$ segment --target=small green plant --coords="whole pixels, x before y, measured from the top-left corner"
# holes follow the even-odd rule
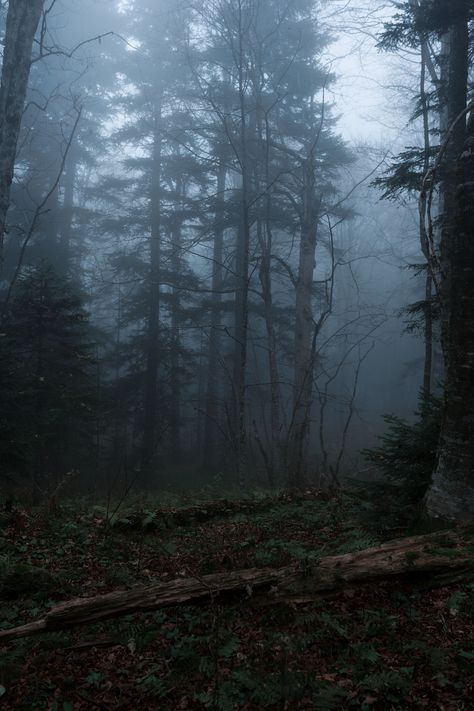
[[[318,685],[313,694],[312,700],[314,704],[314,708],[320,711],[337,711],[343,707],[343,704],[347,697],[347,691],[338,686],[327,683]]]
[[[452,594],[447,603],[447,607],[450,613],[453,617],[460,616],[470,619],[474,619],[474,591],[470,585],[464,590],[459,590]]]
[[[372,496],[374,504],[374,511],[370,522],[380,528],[408,527],[414,524],[419,518],[424,497],[430,483],[435,464],[442,414],[442,403],[439,398],[421,393],[419,400],[419,405],[414,423],[409,423],[404,419],[391,415],[386,416],[387,431],[381,437],[381,444],[378,448],[364,450],[363,454],[367,460],[375,465],[381,475],[381,479],[373,484],[363,484]]]
[[[164,699],[170,692],[170,690],[166,680],[156,675],[157,668],[153,667],[142,677],[138,681],[139,689],[146,694],[158,699]]]
[[[96,670],[91,670],[85,679],[86,684],[90,685],[97,688],[104,681],[106,677],[100,672]]]
[[[398,703],[402,702],[412,687],[413,667],[402,667],[399,671],[385,670],[366,675],[360,682],[359,687],[365,692],[374,692],[383,698],[385,702]]]
[[[340,637],[344,639],[349,639],[350,635],[346,627],[341,624],[336,618],[327,613],[322,613],[319,618],[322,623],[334,633],[335,633]]]
[[[350,645],[349,652],[350,656],[354,658],[355,662],[356,670],[359,673],[377,665],[380,658],[380,654],[372,643],[362,642],[358,642]]]
[[[372,638],[382,636],[392,636],[397,628],[399,621],[398,616],[388,613],[385,609],[375,610],[365,609],[362,614],[362,617],[365,623],[364,625],[363,634],[365,638]]]

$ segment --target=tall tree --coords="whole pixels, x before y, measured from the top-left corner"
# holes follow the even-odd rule
[[[468,77],[471,64],[472,42],[470,24],[474,18],[472,3],[467,0],[454,0],[449,4],[439,0],[410,0],[399,5],[400,12],[388,29],[384,39],[396,47],[401,43],[410,46],[421,45],[427,69],[429,58],[425,50],[431,40],[439,43],[439,81],[434,76],[437,92],[437,106],[442,147],[438,151],[435,164],[426,171],[426,154],[420,166],[425,174],[421,189],[422,237],[428,237],[430,269],[438,288],[438,298],[441,317],[441,340],[446,369],[444,392],[444,415],[439,445],[438,460],[426,503],[428,514],[454,519],[472,518],[474,514],[474,439],[472,435],[474,422],[473,395],[474,310],[472,181],[473,177],[472,146],[474,128],[471,121],[466,135],[466,111],[468,92]],[[433,220],[430,212],[434,194],[434,182],[439,187],[440,229],[439,249],[433,231]],[[422,76],[422,102],[424,97]]]
[[[314,281],[316,238],[319,219],[328,210],[337,168],[349,159],[343,144],[332,133],[333,122],[322,98],[324,87],[331,79],[321,67],[319,57],[327,41],[314,22],[317,6],[312,0],[271,1],[247,0],[231,5],[223,0],[210,2],[205,14],[212,48],[204,53],[201,83],[205,87],[204,96],[221,124],[221,135],[233,156],[230,173],[237,173],[235,196],[239,198],[240,216],[235,222],[234,317],[233,398],[234,414],[232,431],[240,482],[244,480],[245,458],[249,444],[249,417],[252,397],[247,384],[250,370],[248,351],[265,342],[266,364],[257,355],[258,367],[264,369],[266,386],[257,386],[266,394],[260,426],[254,421],[255,437],[271,481],[282,473],[285,457],[280,368],[282,353],[276,338],[278,316],[289,309],[288,299],[278,302],[274,299],[275,285],[289,275],[295,301],[296,331],[291,360],[295,370],[293,377],[293,414],[291,418],[291,450],[304,460],[305,454],[295,441],[307,441],[307,427],[312,401],[312,343],[315,288]],[[293,256],[296,251],[300,255],[296,264]],[[263,325],[262,337],[256,337]],[[267,427],[267,409],[270,423]]]
[[[446,363],[445,408],[440,440],[438,462],[427,498],[427,509],[429,514],[453,519],[474,518],[474,360],[474,210],[473,206],[474,160],[472,147],[474,143],[474,117],[471,112],[467,134],[465,113],[467,102],[468,74],[470,65],[469,20],[473,18],[471,4],[458,0],[449,10],[435,18],[444,25],[449,24],[450,47],[446,94],[448,110],[448,121],[451,131],[446,149],[444,202],[440,256],[441,278],[442,340]]]
[[[43,264],[38,267],[23,270],[10,309],[9,317],[4,325],[0,351],[0,380],[3,394],[0,421],[1,473],[13,472],[30,476],[35,492],[72,468],[91,463],[91,457],[94,422],[94,375],[92,337],[88,316],[83,307],[81,298],[75,286],[57,276],[49,265]]]

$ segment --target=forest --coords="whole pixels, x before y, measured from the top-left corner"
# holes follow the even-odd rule
[[[0,0],[0,705],[7,710],[160,709],[370,711],[474,709],[474,1],[458,0]]]

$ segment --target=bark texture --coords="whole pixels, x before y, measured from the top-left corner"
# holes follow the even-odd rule
[[[3,242],[6,229],[6,217],[10,202],[10,193],[13,177],[18,139],[30,72],[33,42],[43,8],[44,0],[10,0],[7,17],[0,91],[0,264],[3,257]]]
[[[312,402],[313,398],[313,383],[315,352],[315,330],[316,326],[313,310],[313,282],[316,265],[316,250],[320,201],[315,198],[315,181],[313,165],[314,158],[312,152],[304,167],[305,180],[297,281],[295,287],[295,317],[294,369],[293,390],[293,411],[290,435],[289,482],[291,486],[300,487],[303,483],[305,474]]]
[[[467,7],[465,13],[457,19],[450,29],[449,55],[447,77],[447,106],[449,122],[455,126],[446,156],[443,225],[441,239],[441,293],[442,339],[446,368],[445,395],[445,409],[440,440],[438,461],[426,502],[427,513],[431,516],[460,521],[474,519],[474,152],[474,117],[470,115],[467,131],[464,119],[453,122],[466,107],[469,60],[469,33]]]
[[[221,379],[220,374],[221,342],[223,263],[225,230],[223,219],[225,212],[225,195],[227,170],[224,156],[219,156],[219,163],[217,173],[217,198],[218,202],[216,207],[212,263],[212,286],[211,319],[209,338],[207,386],[205,409],[202,470],[212,471],[217,465],[216,446],[219,440],[219,403]]]
[[[440,441],[439,460],[427,498],[427,510],[429,515],[453,520],[474,520],[474,118],[471,114],[464,150],[458,162],[458,182],[456,196],[455,228],[448,253],[450,276],[445,293],[448,322],[445,349],[447,371],[445,388],[446,406]]]
[[[245,68],[246,64],[244,44],[246,30],[245,26],[243,4],[242,0],[238,0],[237,7],[238,36],[235,48],[237,64],[239,107],[239,120],[240,136],[238,157],[241,173],[241,224],[237,235],[236,258],[236,275],[237,287],[234,306],[235,332],[234,360],[233,367],[234,411],[233,435],[239,488],[244,489],[247,481],[247,434],[246,411],[246,373],[248,352],[249,290],[250,212],[249,204],[250,184],[250,177],[248,147],[248,110],[246,96],[246,86],[247,78]]]
[[[161,292],[160,288],[161,268],[161,172],[162,150],[162,87],[157,87],[154,121],[150,203],[151,208],[150,257],[148,296],[146,363],[144,398],[144,415],[141,460],[141,471],[148,478],[150,477],[156,448],[158,409],[158,383],[159,347]]]
[[[277,569],[251,569],[192,578],[183,578],[165,583],[123,591],[118,591],[91,598],[80,598],[57,605],[41,620],[16,628],[0,631],[0,643],[44,632],[65,629],[78,625],[89,624],[137,612],[146,612],[170,606],[210,603],[218,600],[220,604],[238,599],[251,600],[261,598],[264,604],[286,601],[304,603],[347,586],[404,575],[422,575],[424,583],[448,575],[463,579],[474,575],[474,555],[471,548],[456,534],[441,533],[397,540],[359,552],[322,558],[313,570],[301,570],[296,565]]]

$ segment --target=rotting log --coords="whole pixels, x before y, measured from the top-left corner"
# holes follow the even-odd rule
[[[444,579],[451,573],[459,581],[474,574],[474,553],[473,540],[453,531],[396,540],[355,553],[324,557],[311,568],[302,569],[295,565],[274,569],[253,569],[176,579],[172,581],[85,598],[80,598],[59,604],[50,610],[43,619],[18,627],[0,632],[0,644],[19,638],[52,631],[64,630],[79,625],[89,624],[138,612],[148,612],[171,606],[202,604],[217,601],[221,604],[238,600],[243,601],[262,599],[266,604],[284,601],[308,602],[348,586],[400,576],[422,577],[425,584],[429,578],[436,584],[437,577]]]

